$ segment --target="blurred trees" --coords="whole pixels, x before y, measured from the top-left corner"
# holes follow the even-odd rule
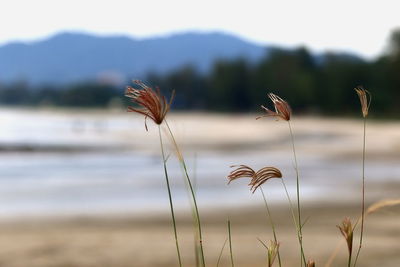
[[[352,89],[358,85],[362,85],[372,93],[374,114],[398,116],[400,110],[400,106],[397,102],[400,98],[400,29],[392,34],[388,46],[387,53],[372,61],[367,61],[351,55],[330,53],[314,56],[304,47],[292,50],[274,49],[267,51],[265,57],[256,63],[252,63],[243,58],[236,59],[229,61],[217,61],[209,73],[201,73],[193,66],[188,65],[165,75],[160,75],[156,73],[149,74],[145,82],[152,86],[159,86],[168,97],[175,89],[174,109],[191,109],[211,111],[238,111],[242,112],[258,110],[261,104],[267,105],[269,101],[265,95],[269,92],[274,92],[289,102],[293,109],[299,112],[315,112],[329,114],[347,114],[358,112],[359,108],[358,98]],[[12,105],[50,105],[100,107],[108,106],[112,99],[119,98],[126,102],[123,96],[124,89],[109,85],[101,85],[93,83],[77,84],[60,88],[52,86],[46,86],[39,88],[29,88],[27,83],[22,82],[9,85],[0,84],[0,103]]]

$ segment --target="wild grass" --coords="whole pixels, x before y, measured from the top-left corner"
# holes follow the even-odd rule
[[[128,86],[125,93],[126,96],[131,99],[132,102],[140,106],[141,108],[129,107],[127,111],[136,112],[140,114],[145,115],[145,126],[146,130],[148,130],[146,122],[147,117],[153,120],[158,126],[159,139],[162,158],[163,162],[163,166],[167,189],[173,228],[179,266],[182,267],[182,262],[179,244],[177,231],[176,220],[173,203],[171,190],[167,168],[167,159],[165,155],[164,148],[161,131],[161,126],[170,108],[173,98],[172,96],[169,103],[167,103],[166,98],[162,96],[159,89],[155,91],[140,81],[134,81],[136,85],[140,86],[141,90]]]
[[[316,265],[315,261],[306,257],[303,239],[303,227],[305,223],[302,216],[301,189],[301,180],[295,142],[295,137],[292,124],[292,111],[288,103],[277,95],[271,93],[267,95],[274,105],[274,111],[262,106],[261,107],[267,113],[259,117],[270,117],[286,121],[289,129],[290,143],[292,151],[296,185],[296,206],[293,202],[284,180],[284,176],[278,168],[270,166],[264,167],[257,171],[246,165],[232,165],[233,170],[228,175],[228,184],[237,179],[242,178],[249,179],[249,187],[253,194],[258,188],[262,195],[273,238],[268,245],[258,238],[259,241],[266,250],[267,260],[267,266],[273,266],[276,258],[279,266],[284,266],[286,260],[281,257],[278,230],[272,216],[268,201],[262,186],[269,180],[273,178],[279,178],[285,191],[296,233],[299,249],[300,267],[312,267]],[[158,125],[159,139],[165,177],[169,200],[171,216],[179,266],[183,266],[181,257],[177,227],[173,204],[173,200],[167,167],[167,160],[165,154],[161,126],[165,125],[167,134],[170,139],[180,164],[182,171],[191,199],[191,204],[195,229],[195,250],[196,266],[206,266],[206,259],[204,253],[204,248],[202,226],[193,182],[190,178],[185,159],[172,131],[165,117],[170,108],[172,97],[168,103],[159,90],[155,91],[136,80],[136,84],[140,86],[141,90],[128,87],[126,95],[137,105],[142,108],[130,107],[129,111],[140,113]],[[386,207],[400,204],[400,199],[387,200],[375,203],[366,210],[365,205],[366,200],[365,189],[366,141],[366,125],[371,99],[369,92],[361,87],[356,87],[356,92],[360,100],[363,117],[363,138],[362,153],[361,214],[359,219],[353,224],[350,218],[345,218],[338,227],[345,241],[348,253],[347,267],[356,266],[362,247],[366,216]],[[229,250],[231,266],[234,267],[233,244],[233,234],[231,230],[231,220],[227,220],[227,227],[228,235],[220,251],[216,265],[218,267],[226,244],[229,243]],[[355,257],[353,251],[354,231],[360,224],[360,236]],[[330,266],[336,255],[336,250],[325,266]],[[147,125],[145,120],[145,126],[147,131]]]

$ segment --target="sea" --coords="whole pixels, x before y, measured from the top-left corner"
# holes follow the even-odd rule
[[[69,216],[116,215],[143,216],[167,212],[169,208],[167,189],[157,135],[154,127],[147,136],[142,117],[128,115],[122,112],[48,109],[28,109],[0,108],[0,217],[7,218],[34,216]],[[191,149],[182,151],[196,195],[200,210],[229,210],[239,207],[248,207],[262,205],[262,195],[258,189],[253,195],[248,185],[249,180],[244,178],[228,184],[227,174],[233,170],[232,165],[246,164],[256,169],[272,163],[283,172],[283,179],[271,179],[262,186],[268,202],[280,204],[286,204],[287,200],[282,181],[284,182],[293,201],[296,197],[296,173],[292,150],[250,150],[240,149],[224,150],[208,146],[206,149]],[[360,197],[361,169],[361,155],[353,159],[328,158],[319,154],[298,152],[300,191],[301,200],[309,204],[356,201]],[[399,183],[400,165],[397,161],[369,161],[366,170],[370,196],[377,199],[398,194],[398,192],[382,193],[377,185]],[[189,210],[190,198],[186,181],[180,164],[172,150],[167,148],[167,169],[171,185],[174,205],[178,213]],[[153,127],[151,121],[147,121],[149,127]]]

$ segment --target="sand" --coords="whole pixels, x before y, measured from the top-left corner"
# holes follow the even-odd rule
[[[109,266],[121,267],[126,266],[178,266],[172,229],[169,214],[166,210],[164,214],[104,214],[93,216],[63,216],[12,218],[2,219],[0,223],[0,266],[14,267]],[[178,139],[185,151],[217,150],[226,153],[236,151],[291,150],[288,144],[287,125],[283,122],[276,122],[272,120],[255,121],[253,115],[172,114],[169,119]],[[256,203],[252,206],[239,206],[226,208],[201,210],[205,252],[207,266],[216,266],[218,255],[227,236],[226,222],[229,217],[232,223],[233,247],[235,266],[266,266],[266,251],[256,239],[260,238],[266,242],[272,238],[271,230],[262,203]],[[316,202],[303,204],[303,218],[308,218],[304,228],[305,253],[308,259],[314,259],[318,266],[324,266],[337,248],[337,254],[331,266],[346,266],[346,246],[336,226],[347,216],[355,220],[360,216],[360,202],[328,202],[320,203]],[[299,154],[320,156],[330,160],[354,160],[360,158],[362,121],[354,119],[345,120],[303,117],[293,121]],[[367,217],[364,244],[358,266],[400,266],[400,208],[390,207]],[[400,124],[392,121],[386,122],[369,121],[368,126],[368,162],[387,161],[398,162],[400,155]],[[278,204],[271,207],[281,247],[282,266],[299,266],[299,248],[293,223],[288,205]],[[130,131],[122,127],[116,132],[109,131],[103,135],[112,146],[157,153],[158,146],[155,127],[146,133],[144,129]],[[195,266],[193,243],[193,229],[190,213],[178,213],[178,228],[184,266]],[[400,183],[393,180],[373,184],[376,197],[369,199],[369,203],[383,198],[400,196]],[[228,247],[224,248],[220,266],[231,266]],[[95,113],[91,115],[111,121],[113,115]],[[355,236],[354,247],[358,248],[358,231]]]
[[[0,230],[0,266],[18,267],[27,266],[116,266],[177,266],[175,248],[169,216],[158,215],[137,217],[121,216],[112,217],[46,218],[27,219],[2,224]],[[219,253],[227,236],[226,220],[228,213],[232,224],[232,235],[235,266],[266,266],[266,252],[256,238],[260,238],[266,242],[272,238],[271,230],[262,206],[255,207],[239,207],[235,209],[203,213],[204,247],[208,266],[216,266]],[[344,206],[326,205],[320,206],[312,205],[303,208],[303,218],[309,218],[304,228],[304,240],[306,256],[315,260],[318,266],[324,266],[337,247],[339,252],[331,266],[345,266],[346,254],[346,247],[336,226],[345,216],[356,217],[359,212],[358,207],[348,205]],[[369,215],[366,226],[364,245],[359,261],[359,266],[399,266],[400,260],[400,232],[399,228],[400,210],[397,206]],[[299,249],[288,206],[273,206],[272,211],[276,225],[278,238],[281,244],[281,254],[283,266],[299,266]],[[193,254],[193,228],[190,218],[181,214],[178,219],[178,230],[184,266],[195,266]],[[228,247],[225,247],[221,260],[220,266],[230,266]],[[355,243],[358,243],[358,233],[355,237]]]

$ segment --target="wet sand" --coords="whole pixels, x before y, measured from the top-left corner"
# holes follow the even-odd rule
[[[26,219],[13,222],[3,222],[0,229],[0,266],[18,267],[77,266],[177,266],[176,256],[171,224],[168,215],[149,215],[138,218],[123,215],[111,217],[107,216],[91,217]],[[205,251],[208,266],[216,266],[219,253],[227,236],[226,220],[229,216],[231,222],[235,266],[266,266],[266,252],[257,240],[258,237],[266,242],[272,238],[271,229],[267,220],[265,210],[261,204],[254,207],[241,207],[202,213]],[[336,226],[344,217],[348,216],[354,219],[359,215],[359,208],[354,205],[339,206],[330,204],[320,205],[306,205],[303,210],[303,218],[309,218],[304,228],[304,240],[306,256],[315,260],[318,266],[324,266],[336,248],[339,248],[337,256],[331,266],[345,266],[346,254],[346,246]],[[368,216],[365,229],[364,246],[359,261],[359,266],[399,266],[400,260],[400,230],[399,226],[400,214],[400,207],[390,207]],[[299,249],[290,213],[287,206],[272,206],[272,212],[276,225],[278,238],[281,244],[281,254],[283,266],[299,266]],[[190,217],[178,214],[178,229],[184,266],[195,266],[193,250],[193,228]],[[226,245],[222,256],[220,266],[230,266],[229,251]],[[357,248],[359,234],[355,234],[355,248]]]

